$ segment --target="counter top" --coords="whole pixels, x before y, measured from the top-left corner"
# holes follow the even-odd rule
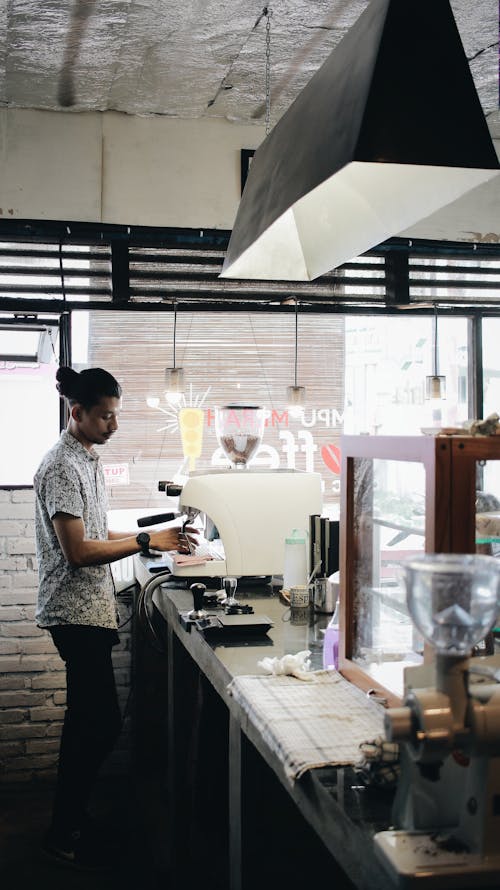
[[[307,649],[311,650],[312,669],[322,668],[322,635],[330,616],[310,612],[295,614],[283,604],[272,587],[244,587],[237,590],[238,599],[253,606],[256,616],[267,616],[274,624],[267,634],[226,639],[207,639],[195,629],[187,633],[179,619],[179,614],[192,608],[192,596],[189,590],[177,588],[171,581],[157,587],[152,596],[155,607],[227,706],[232,718],[275,773],[307,821],[356,887],[362,890],[388,890],[392,885],[377,857],[371,839],[374,833],[389,826],[393,792],[367,788],[360,784],[359,778],[351,767],[323,767],[308,771],[292,785],[284,772],[283,764],[267,744],[260,733],[228,692],[228,685],[235,676],[264,674],[256,663],[265,656],[277,657]]]

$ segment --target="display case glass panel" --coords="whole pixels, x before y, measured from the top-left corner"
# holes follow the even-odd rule
[[[422,662],[423,643],[409,616],[406,604],[406,596],[398,570],[400,561],[425,551],[426,518],[425,501],[425,470],[423,464],[415,461],[401,461],[377,458],[355,458],[353,463],[354,500],[353,557],[353,630],[351,660],[375,681],[391,689],[399,696],[403,690],[403,678],[402,667]]]

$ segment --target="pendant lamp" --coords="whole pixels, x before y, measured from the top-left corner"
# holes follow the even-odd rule
[[[438,321],[437,304],[434,308],[432,348],[432,374],[426,377],[425,395],[426,399],[440,401],[446,398],[446,380],[445,376],[439,374],[439,357],[438,334]]]
[[[304,386],[298,386],[297,381],[298,353],[298,301],[295,299],[295,341],[294,364],[294,384],[287,387],[287,408],[291,417],[296,418],[302,417],[304,410],[306,390]]]
[[[227,278],[274,280],[311,280],[352,259],[460,197],[464,193],[494,177],[500,168],[455,22],[449,0],[373,0],[257,150],[254,157],[238,211],[221,276]]]
[[[184,392],[184,373],[183,368],[176,367],[176,334],[177,312],[177,304],[174,300],[174,316],[173,339],[173,367],[165,369],[165,398],[172,404],[177,404],[182,400],[182,396]]]

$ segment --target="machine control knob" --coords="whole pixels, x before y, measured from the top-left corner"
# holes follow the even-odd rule
[[[177,497],[181,494],[183,486],[166,480],[160,480],[158,483],[158,491],[165,492],[167,496],[173,497]]]
[[[401,707],[388,709],[384,716],[384,726],[387,739],[394,742],[408,741],[412,738],[414,730],[414,719],[412,710],[408,707]]]

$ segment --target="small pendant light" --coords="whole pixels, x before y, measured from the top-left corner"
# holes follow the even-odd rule
[[[294,385],[287,386],[287,408],[291,417],[296,418],[300,418],[303,414],[305,402],[305,395],[306,391],[304,386],[297,385],[298,344],[298,302],[295,298],[295,343],[294,366]]]
[[[439,374],[439,360],[438,337],[438,322],[437,303],[434,308],[433,331],[433,349],[432,374],[426,377],[426,389],[425,398],[431,400],[442,400],[446,398],[446,380],[445,376]]]
[[[177,302],[175,299],[173,304],[174,310],[173,345],[173,367],[165,369],[165,399],[172,404],[179,404],[182,399],[184,391],[184,372],[183,368],[176,367],[176,334],[177,312]]]

